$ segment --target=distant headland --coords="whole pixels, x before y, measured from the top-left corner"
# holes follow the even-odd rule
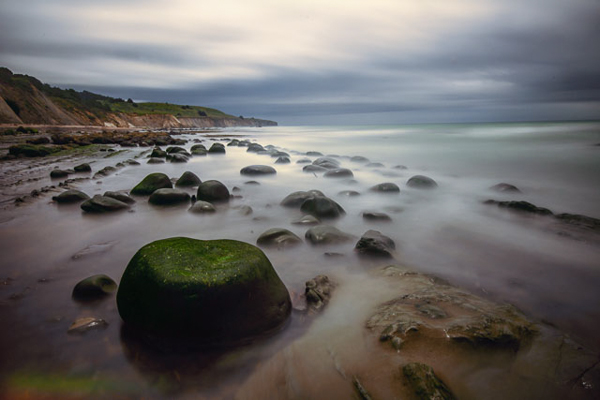
[[[72,89],[62,89],[45,84],[33,77],[27,75],[15,74],[7,68],[0,67],[0,124],[9,125],[90,126],[107,128],[148,129],[232,127],[243,126],[252,127],[277,126],[277,122],[254,118],[235,117],[216,109],[196,106],[149,102],[138,102],[105,96],[86,91],[76,91]]]

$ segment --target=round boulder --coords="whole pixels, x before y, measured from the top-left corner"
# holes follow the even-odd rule
[[[178,189],[166,188],[161,188],[163,189],[158,189],[151,194],[148,201],[152,204],[157,205],[174,205],[184,203],[188,203],[190,200],[190,195],[186,192],[182,190]]]
[[[226,153],[226,151],[225,146],[221,143],[215,143],[209,148],[208,153],[212,154],[219,153],[217,154],[222,154]]]
[[[281,228],[273,228],[268,230],[261,234],[257,240],[257,245],[264,247],[275,247],[279,248],[292,247],[303,243],[302,239],[289,230]]]
[[[393,258],[393,254],[395,250],[395,244],[393,240],[377,231],[373,230],[368,230],[359,240],[355,246],[355,251],[362,256],[368,256],[384,258]]]
[[[330,170],[329,169],[326,173],[325,171],[324,177],[336,178],[340,178],[353,177],[353,173],[350,169],[344,168],[338,168]]]
[[[88,163],[85,163],[78,165],[73,168],[75,172],[81,173],[82,172],[90,172],[92,171],[91,167]]]
[[[148,195],[152,194],[155,190],[163,188],[171,188],[173,187],[172,183],[170,179],[166,174],[162,173],[153,173],[148,175],[137,185],[131,190],[131,194],[136,195]]]
[[[177,181],[176,180],[175,186],[178,187],[183,187],[198,186],[201,182],[200,178],[197,175],[190,171],[185,171]]]
[[[414,188],[425,189],[430,189],[435,188],[438,186],[437,184],[433,179],[423,175],[416,175],[412,177],[407,181],[407,186]]]
[[[117,289],[117,283],[105,274],[98,274],[87,278],[77,283],[72,292],[72,298],[79,301],[89,301],[101,298],[113,292]]]
[[[321,191],[317,190],[311,190],[309,191],[300,191],[294,192],[290,194],[283,199],[280,204],[285,207],[289,207],[298,208],[308,199],[316,197],[326,197]]]
[[[50,174],[50,177],[53,179],[58,179],[66,177],[69,175],[69,171],[58,169],[53,169]]]
[[[104,194],[105,197],[110,197],[127,204],[131,204],[135,203],[135,200],[125,193],[112,191],[106,191]]]
[[[204,182],[203,182],[198,186],[197,193],[197,199],[209,202],[222,202],[229,201],[230,195],[229,191],[225,185],[218,181],[214,180],[209,180]]]
[[[126,323],[144,332],[168,338],[182,338],[202,343],[225,343],[241,341],[278,328],[287,320],[291,310],[291,301],[287,290],[261,249],[247,243],[231,240],[215,240],[205,241],[181,237],[176,237],[153,242],[141,248],[130,261],[122,277],[117,295],[117,303],[119,314]]]
[[[68,190],[63,192],[56,196],[52,196],[52,200],[60,204],[68,204],[81,202],[90,199],[88,195],[80,191],[76,190]]]
[[[303,213],[309,214],[321,219],[328,218],[337,218],[345,214],[344,209],[337,203],[331,199],[327,197],[316,196],[316,197],[310,198],[303,202],[300,208]]]
[[[95,195],[94,197],[83,202],[80,207],[83,211],[91,213],[100,213],[113,212],[122,210],[130,208],[128,204],[107,196]]]
[[[264,175],[276,174],[276,170],[273,167],[264,165],[252,165],[243,168],[240,170],[240,174],[249,176]]]
[[[395,184],[394,183],[386,182],[387,183],[382,183],[374,186],[370,188],[370,191],[378,192],[383,193],[398,193],[400,192],[400,188]]]
[[[204,201],[196,201],[189,209],[188,211],[197,214],[209,213],[213,213],[216,212],[216,208],[211,203]]]
[[[342,231],[335,227],[327,225],[320,225],[311,228],[305,233],[305,237],[308,241],[314,245],[331,244],[335,244],[344,243],[353,240],[355,237]]]
[[[491,190],[502,193],[521,193],[521,191],[515,186],[511,184],[505,183],[500,183],[488,188]]]

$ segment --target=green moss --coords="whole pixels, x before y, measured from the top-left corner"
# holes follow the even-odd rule
[[[208,338],[218,341],[251,336],[280,325],[288,317],[290,310],[289,294],[267,258],[261,250],[251,244],[230,240],[219,240],[205,241],[180,237],[155,241],[140,249],[131,260],[123,275],[117,296],[119,312],[124,321],[148,331],[159,334]]]
[[[162,188],[173,188],[172,183],[167,175],[163,173],[153,173],[148,175],[137,185],[131,190],[131,194],[138,195],[148,195],[152,194],[156,190]]]

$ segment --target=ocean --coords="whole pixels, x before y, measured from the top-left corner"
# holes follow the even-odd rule
[[[282,199],[294,191],[318,189],[337,202],[346,210],[346,216],[327,223],[358,237],[373,228],[395,240],[397,259],[389,261],[422,273],[432,274],[491,301],[512,304],[533,320],[554,327],[595,352],[600,352],[600,236],[597,231],[560,224],[555,218],[515,212],[484,203],[488,199],[527,201],[556,213],[580,214],[600,219],[600,123],[530,123],[345,127],[341,126],[238,128],[214,132],[214,136],[181,132],[191,148],[194,138],[207,145],[235,137],[273,146],[290,154],[290,164],[278,164],[268,155],[248,153],[244,147],[228,146],[225,155],[194,156],[188,163],[151,165],[144,162],[146,148],[132,148],[111,158],[92,158],[93,171],[137,156],[141,166],[127,166],[106,177],[78,182],[75,186],[91,196],[110,190],[129,190],[150,172],[162,172],[176,178],[189,169],[203,180],[220,179],[235,196],[227,205],[218,206],[215,215],[192,215],[180,207],[158,208],[139,198],[132,212],[98,216],[83,214],[78,206],[58,206],[47,198],[4,212],[0,229],[0,269],[4,282],[1,314],[12,328],[1,336],[2,373],[28,370],[116,379],[130,392],[151,397],[214,398],[253,398],[252,393],[268,392],[272,381],[256,374],[257,365],[272,360],[273,354],[283,354],[289,388],[304,381],[297,376],[310,374],[300,367],[306,360],[325,356],[320,364],[354,360],[343,352],[357,347],[357,354],[370,354],[363,323],[374,306],[390,298],[391,289],[369,274],[375,267],[354,256],[353,243],[320,247],[306,243],[294,249],[263,249],[289,290],[302,293],[305,280],[324,273],[339,284],[325,315],[304,328],[299,316],[282,335],[285,339],[271,339],[256,349],[216,356],[199,364],[170,357],[167,367],[155,365],[157,361],[124,338],[114,298],[90,306],[72,301],[71,290],[80,279],[103,272],[117,281],[136,250],[151,241],[179,235],[200,239],[235,239],[255,244],[259,234],[273,227],[286,228],[303,238],[307,228],[292,224],[301,212],[279,206]],[[297,160],[319,158],[306,152],[316,152],[335,158],[354,173],[352,178],[326,178],[320,173],[305,173]],[[65,334],[70,322],[83,316],[98,316],[110,322],[108,329],[82,337]],[[461,383],[461,392],[478,399],[490,382],[472,371],[464,378],[474,384]],[[277,175],[253,178],[240,175],[240,168],[255,164],[275,166]],[[407,186],[408,178],[424,174],[437,182],[438,187],[430,191]],[[531,395],[514,381],[497,393],[523,399]],[[386,194],[370,192],[371,186],[386,182],[398,184],[401,193]],[[386,212],[392,221],[378,222],[364,220],[364,211]],[[500,183],[514,184],[521,193],[499,193],[489,188]],[[324,348],[302,347],[316,337]],[[251,206],[252,215],[242,215],[237,206]],[[332,378],[323,378],[325,383],[338,390]],[[356,197],[342,194],[349,190],[360,193]],[[351,159],[357,155],[368,159],[358,162]],[[49,177],[39,186],[54,184]],[[261,185],[245,184],[252,178]],[[324,257],[326,251],[339,257]]]

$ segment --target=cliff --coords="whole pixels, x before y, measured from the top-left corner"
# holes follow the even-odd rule
[[[35,78],[26,75],[14,74],[6,68],[0,68],[0,124],[29,125],[70,125],[157,129],[162,128],[193,128],[246,126],[250,127],[269,126],[276,126],[277,122],[261,119],[236,117],[212,108],[164,103],[136,103],[130,100],[118,99],[85,91],[79,92],[71,89],[65,90],[44,84]]]

